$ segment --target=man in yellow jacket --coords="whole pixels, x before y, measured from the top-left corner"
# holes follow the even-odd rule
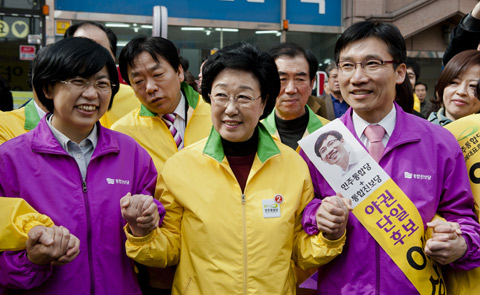
[[[269,52],[275,60],[280,78],[281,84],[280,92],[277,98],[275,108],[262,122],[271,135],[278,140],[294,149],[298,152],[300,149],[297,142],[302,138],[308,135],[328,123],[329,120],[315,114],[307,104],[315,82],[316,72],[318,65],[318,61],[311,51],[306,50],[300,46],[294,43],[283,43],[270,49]],[[304,271],[297,267],[295,269],[298,285],[307,279],[316,269]],[[312,292],[305,290],[297,289],[297,293],[307,294]]]
[[[280,78],[281,84],[280,94],[277,98],[274,111],[266,118],[262,122],[265,126],[271,135],[275,137],[285,144],[298,151],[298,140],[311,133],[329,122],[330,121],[322,117],[318,116],[308,107],[307,103],[312,91],[315,81],[316,70],[318,66],[318,62],[313,53],[294,43],[283,43],[272,48],[269,52],[275,60]]]
[[[148,151],[153,160],[159,175],[162,171],[166,160],[183,148],[208,136],[212,125],[210,115],[210,106],[203,101],[202,97],[185,82],[183,71],[175,45],[169,40],[158,37],[149,38],[141,36],[132,39],[124,48],[120,54],[119,60],[121,73],[127,83],[131,86],[142,105],[113,124],[112,129],[129,135]],[[148,285],[147,289],[156,294],[167,293],[171,289],[175,268],[146,270]],[[182,172],[177,176],[182,178]]]

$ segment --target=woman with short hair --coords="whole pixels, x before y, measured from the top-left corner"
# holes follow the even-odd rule
[[[437,112],[431,113],[428,119],[432,123],[443,126],[463,117],[480,112],[480,100],[477,96],[476,91],[480,74],[480,51],[474,50],[466,50],[454,56],[447,64],[441,74],[436,86],[436,93],[434,102],[438,104],[442,104],[442,106]]]
[[[178,263],[171,294],[295,294],[295,277],[291,259],[302,268],[312,268],[328,262],[341,252],[345,241],[344,234],[336,240],[328,240],[322,235],[307,236],[302,229],[301,220],[303,209],[313,197],[313,189],[307,166],[295,151],[272,138],[260,121],[272,111],[280,88],[280,81],[275,63],[271,56],[246,43],[240,43],[222,48],[207,60],[202,70],[203,78],[201,88],[203,97],[211,106],[213,127],[209,137],[184,149],[167,160],[161,175],[161,201],[166,207],[167,213],[162,227],[143,237],[135,237],[127,231],[127,255],[138,262],[155,267],[164,267]]]

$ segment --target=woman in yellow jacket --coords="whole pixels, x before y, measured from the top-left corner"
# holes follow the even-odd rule
[[[295,278],[291,260],[304,269],[317,267],[330,261],[341,252],[345,241],[344,228],[348,212],[346,208],[340,225],[344,227],[332,241],[321,235],[307,236],[300,225],[303,209],[313,197],[313,189],[307,166],[294,150],[273,139],[259,121],[272,111],[281,85],[274,61],[269,55],[246,43],[240,43],[224,48],[209,58],[203,68],[202,95],[211,106],[213,127],[208,138],[182,150],[167,161],[161,175],[161,201],[167,211],[162,227],[144,236],[137,234],[134,226],[126,225],[127,243],[127,255],[138,262],[152,267],[163,267],[178,264],[171,294],[295,294]],[[124,217],[130,225],[134,225],[140,214],[133,209],[129,212],[124,210]]]

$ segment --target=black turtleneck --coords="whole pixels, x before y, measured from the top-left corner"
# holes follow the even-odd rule
[[[242,142],[231,142],[226,140],[222,138],[221,140],[225,155],[234,174],[243,192],[245,188],[248,177],[250,171],[257,151],[258,143],[258,127],[256,127],[254,133],[251,138],[246,141]]]
[[[297,118],[290,120],[284,120],[280,118],[275,114],[275,121],[278,132],[279,133],[281,142],[289,146],[295,150],[298,146],[298,142],[303,136],[305,132],[309,119],[309,114],[307,109],[305,106],[305,113],[301,116]]]

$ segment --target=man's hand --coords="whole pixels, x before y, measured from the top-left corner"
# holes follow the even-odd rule
[[[67,249],[64,255],[60,256],[57,260],[53,261],[52,264],[57,266],[66,264],[72,261],[77,257],[80,252],[79,245],[80,247],[80,241],[77,237],[70,233],[70,237],[69,242],[67,246]]]
[[[435,261],[443,265],[451,263],[464,256],[467,250],[467,245],[465,240],[462,236],[462,233],[459,224],[454,222],[448,222],[441,220],[435,220],[426,224],[428,227],[433,229],[433,236],[426,242],[425,253]]]
[[[137,237],[145,236],[157,227],[160,219],[157,206],[154,202],[152,196],[142,195],[132,195],[129,193],[120,200],[122,216],[127,222],[133,235]]]
[[[345,230],[348,220],[349,213],[352,209],[351,200],[343,198],[340,193],[335,196],[332,196],[324,198],[321,204],[316,213],[316,220],[317,226],[319,231],[323,233],[326,238],[330,240],[336,240],[340,238],[344,234]]]
[[[26,243],[27,258],[33,263],[40,265],[46,265],[51,264],[58,265],[65,264],[73,260],[79,254],[79,240],[74,235],[70,234],[68,230],[62,226],[45,227],[43,226],[37,226],[28,231],[28,239]]]

